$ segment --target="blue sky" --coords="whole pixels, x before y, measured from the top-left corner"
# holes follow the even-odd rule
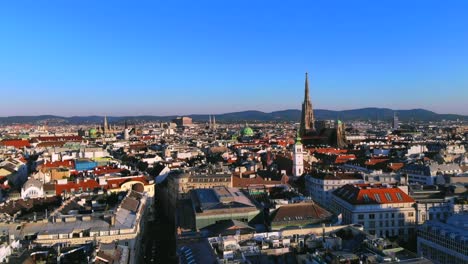
[[[395,0],[349,1],[254,1],[250,0],[182,1],[73,1],[19,1],[0,2],[0,97],[0,116],[45,114],[76,115],[106,114],[115,115],[214,113],[248,110],[270,111],[299,108],[303,98],[304,72],[309,71],[312,101],[315,108],[342,110],[363,107],[387,107],[397,109],[425,108],[436,112],[468,114],[468,1]]]

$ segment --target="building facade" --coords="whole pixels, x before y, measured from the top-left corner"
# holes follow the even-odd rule
[[[438,221],[428,221],[418,228],[417,247],[419,255],[428,259],[437,264],[454,263],[468,263],[468,231],[465,224],[468,223],[468,214],[462,214],[460,215],[455,215],[449,218],[446,224]]]
[[[329,206],[332,201],[332,195],[333,191],[347,184],[360,184],[365,182],[359,174],[339,173],[312,173],[305,178],[306,189],[309,195],[316,202],[323,206]]]
[[[333,196],[332,207],[334,211],[342,215],[342,220],[344,224],[358,224],[363,226],[365,231],[380,237],[400,237],[407,240],[409,234],[414,231],[416,215],[414,206],[414,199],[404,192],[401,188],[383,185],[357,184],[352,185],[348,184],[334,191]]]

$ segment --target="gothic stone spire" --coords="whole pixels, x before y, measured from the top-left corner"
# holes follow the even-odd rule
[[[306,71],[305,82],[305,88],[304,101],[302,105],[301,125],[300,126],[300,135],[304,136],[305,135],[310,132],[315,131],[315,121],[312,104],[310,100],[309,87],[308,78],[308,74]]]

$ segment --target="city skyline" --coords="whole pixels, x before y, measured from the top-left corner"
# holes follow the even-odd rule
[[[145,2],[135,5],[102,1],[98,3],[91,2],[39,4],[32,2],[0,4],[0,33],[5,40],[0,45],[0,90],[7,93],[9,99],[0,104],[0,116],[47,114],[69,116],[106,115],[179,115],[200,113],[215,114],[251,110],[269,112],[287,109],[301,109],[304,72],[309,72],[311,99],[315,109],[340,110],[373,107],[397,109],[427,109],[435,112],[467,115],[466,101],[468,97],[466,70],[468,36],[462,33],[468,24],[463,13],[468,4],[462,0],[441,4],[434,1],[397,1],[376,3],[372,1],[364,1],[358,4],[342,1],[338,9],[330,2],[299,2],[285,6],[279,2],[253,3],[247,1],[187,3],[181,8],[175,4],[165,4]]]

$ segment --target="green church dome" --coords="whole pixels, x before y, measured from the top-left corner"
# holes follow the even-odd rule
[[[241,135],[244,137],[251,137],[255,134],[254,133],[253,129],[249,127],[246,125],[241,131]]]
[[[89,136],[92,137],[96,137],[97,133],[97,130],[95,128],[91,128],[89,131]]]

